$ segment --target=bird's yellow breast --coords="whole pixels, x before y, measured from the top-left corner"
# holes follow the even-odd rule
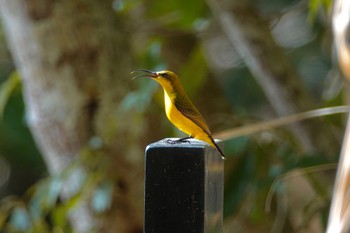
[[[212,144],[212,143],[207,134],[196,124],[185,116],[178,110],[174,104],[174,101],[176,101],[176,95],[169,95],[165,90],[164,92],[165,110],[168,118],[176,127],[185,133],[193,137],[204,141],[210,144]]]

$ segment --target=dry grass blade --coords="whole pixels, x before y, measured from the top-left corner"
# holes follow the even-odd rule
[[[350,173],[350,120],[348,117],[347,125],[340,158],[337,172],[331,207],[329,216],[328,223],[327,233],[336,233],[347,232],[350,226],[349,221],[349,207],[350,199],[349,201]]]
[[[251,134],[265,130],[269,130],[278,127],[290,124],[295,122],[300,121],[307,119],[318,117],[329,115],[350,112],[350,106],[338,106],[336,107],[323,108],[305,112],[295,114],[284,117],[279,118],[272,120],[240,127],[228,130],[222,131],[213,135],[215,138],[219,138],[225,140],[232,138]]]
[[[335,163],[330,163],[332,164],[327,164],[315,166],[311,167],[294,169],[288,172],[277,177],[272,184],[266,198],[265,205],[265,210],[268,214],[270,211],[270,209],[274,193],[277,189],[278,184],[283,181],[296,176],[299,176],[307,174],[314,173],[327,170],[335,169],[338,165]]]
[[[348,232],[350,227],[349,214],[350,216],[350,198],[349,194],[350,188],[350,115],[347,120],[347,124],[337,171],[331,206],[328,220],[327,233],[337,233]],[[348,37],[349,39],[350,13],[350,0],[336,0],[334,3],[332,19],[334,39],[334,42],[337,54],[339,65],[344,75],[349,82],[350,79],[350,47]],[[346,93],[349,93],[349,86],[346,84]],[[350,102],[349,95],[348,95],[346,100],[349,105]]]

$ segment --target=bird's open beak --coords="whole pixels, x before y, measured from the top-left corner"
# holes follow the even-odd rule
[[[144,72],[144,74],[141,74],[133,77],[132,79],[135,79],[140,77],[144,77],[157,78],[158,76],[159,75],[155,72],[144,69],[138,69],[136,70],[131,72],[131,74],[135,74],[137,72]]]

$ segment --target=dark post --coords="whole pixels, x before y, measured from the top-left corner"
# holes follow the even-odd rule
[[[223,188],[224,162],[219,155],[216,149],[201,141],[192,139],[187,142],[174,144],[167,143],[166,139],[149,145],[146,149],[145,168],[145,212],[144,233],[222,233],[223,205]],[[177,140],[173,138],[169,140]]]

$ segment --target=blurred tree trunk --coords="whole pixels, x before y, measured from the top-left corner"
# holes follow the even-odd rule
[[[92,138],[102,142],[104,153],[112,159],[110,172],[115,181],[116,186],[112,208],[108,214],[97,221],[87,207],[74,216],[73,225],[77,232],[87,232],[98,225],[101,232],[125,232],[129,233],[142,231],[142,183],[143,149],[134,144],[143,136],[142,125],[136,123],[132,113],[128,112],[121,113],[116,111],[120,101],[130,90],[128,77],[132,63],[125,33],[112,8],[112,1],[72,0],[53,1],[41,0],[0,0],[1,13],[8,42],[14,59],[22,78],[28,123],[44,157],[49,170],[53,174],[60,173]]]

